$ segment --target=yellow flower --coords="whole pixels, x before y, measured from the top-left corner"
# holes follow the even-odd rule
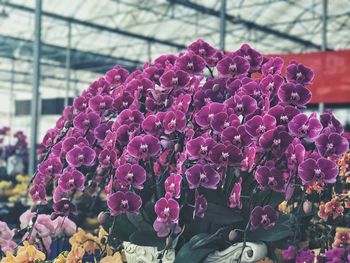
[[[24,243],[24,246],[19,248],[17,252],[16,261],[16,263],[34,263],[36,259],[37,260],[45,260],[46,257],[44,253],[36,249],[33,245],[29,245],[29,244],[26,240]]]
[[[69,241],[72,246],[75,245],[81,245],[88,254],[93,254],[97,248],[100,248],[100,242],[98,238],[89,233],[86,233],[83,229],[79,228],[78,227],[78,231],[69,239]]]
[[[6,255],[0,262],[1,263],[16,263],[15,258],[11,252],[7,252],[9,253],[6,253]]]
[[[108,244],[108,235],[109,235],[102,226],[100,226],[98,236],[100,246],[104,248],[105,249],[108,256],[110,256],[114,253]]]
[[[85,252],[84,248],[78,245],[74,244],[72,247],[71,251],[68,254],[65,262],[70,263],[82,263],[82,259],[85,253]]]
[[[101,259],[100,262],[101,263],[123,263],[122,256],[119,252],[117,252],[112,256],[107,256]]]
[[[293,207],[291,206],[293,205],[288,205],[288,202],[287,201],[283,201],[283,202],[279,204],[278,209],[280,212],[289,213],[291,212]]]
[[[54,261],[53,263],[65,263],[66,261],[66,257],[62,254],[60,254]]]

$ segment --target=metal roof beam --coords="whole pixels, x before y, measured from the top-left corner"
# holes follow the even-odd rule
[[[297,36],[292,35],[274,29],[267,26],[258,24],[254,22],[237,17],[232,15],[226,14],[226,20],[234,24],[238,23],[243,24],[249,28],[264,32],[270,35],[273,35],[280,38],[286,39],[304,46],[311,47],[321,50],[322,46],[314,43],[308,40],[303,39]],[[206,14],[218,17],[220,17],[220,11],[211,8],[186,0],[167,0],[173,4],[177,4]]]
[[[64,16],[58,14],[45,11],[42,11],[42,16],[44,16],[63,21],[78,25],[87,27],[102,31],[113,33],[125,36],[132,38],[164,45],[179,49],[185,49],[186,47],[184,45],[165,40],[154,38],[155,37],[141,35],[127,31],[98,24],[87,21],[80,20],[75,18]],[[13,3],[7,2],[3,2],[4,6],[20,10],[25,12],[34,13],[34,9],[29,7]]]

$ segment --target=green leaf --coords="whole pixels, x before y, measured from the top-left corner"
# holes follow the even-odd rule
[[[206,211],[204,219],[207,220],[212,221],[210,222],[223,225],[227,225],[239,222],[243,220],[243,217],[229,208],[211,203],[208,203],[207,211]]]
[[[293,234],[289,226],[289,217],[286,215],[281,215],[279,219],[276,222],[275,226],[266,230],[264,228],[260,227],[258,229],[250,231],[248,234],[248,239],[253,241],[257,241],[274,242],[284,239]]]
[[[218,245],[215,244],[215,243],[210,246],[208,246],[197,248],[193,248],[193,246],[202,240],[204,240],[212,235],[205,233],[201,233],[191,238],[191,240],[184,245],[176,255],[174,263],[181,263],[186,262],[197,263],[201,262],[212,252],[218,249]]]
[[[137,231],[136,227],[129,221],[125,214],[121,214],[123,215],[119,215],[114,219],[116,220],[114,226],[113,231],[113,235],[114,235],[120,240],[125,241],[129,241],[129,236],[136,231]]]
[[[145,231],[138,231],[130,235],[129,239],[133,244],[141,246],[149,246],[156,247],[159,249],[163,249],[165,245],[165,238],[161,238],[157,236],[156,232],[153,230],[149,230]]]
[[[224,229],[225,228],[221,228],[213,234],[206,237],[205,237],[197,242],[193,244],[192,248],[194,249],[206,246],[207,245],[215,242],[221,239],[222,239],[222,233]]]

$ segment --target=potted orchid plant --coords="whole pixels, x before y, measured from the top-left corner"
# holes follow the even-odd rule
[[[187,50],[177,55],[163,55],[131,73],[117,65],[92,84],[66,108],[53,129],[49,130],[42,141],[47,150],[43,154],[29,192],[39,208],[49,201],[54,216],[70,217],[78,212],[82,200],[98,200],[99,221],[108,231],[108,244],[115,250],[127,250],[128,245],[154,247],[157,254],[147,262],[165,261],[186,262],[215,262],[219,257],[233,258],[239,262],[255,262],[268,255],[270,259],[277,261],[276,249],[283,249],[283,258],[292,261],[301,255],[305,258],[311,253],[315,259],[315,253],[299,248],[302,241],[309,240],[311,246],[321,249],[320,255],[330,248],[333,240],[311,240],[310,224],[320,233],[326,233],[329,225],[326,221],[313,221],[320,207],[343,191],[338,203],[348,200],[340,181],[338,161],[349,148],[348,140],[343,136],[343,128],[331,112],[308,115],[302,112],[312,97],[308,86],[315,76],[311,69],[294,61],[286,66],[281,58],[264,56],[246,44],[236,51],[224,53],[200,39],[188,46]],[[322,208],[324,219],[328,220],[329,208]]]

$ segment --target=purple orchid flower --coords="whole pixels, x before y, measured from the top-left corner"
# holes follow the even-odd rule
[[[248,60],[240,56],[236,56],[233,58],[226,56],[218,62],[217,66],[216,66],[219,73],[224,76],[233,76],[244,75],[248,73],[250,66]]]
[[[240,178],[239,182],[235,183],[231,191],[229,198],[229,207],[231,208],[235,208],[242,209],[241,195],[242,185],[242,178]]]
[[[269,109],[268,114],[274,116],[277,122],[277,125],[287,125],[294,117],[300,113],[300,110],[294,107],[289,105],[283,106],[279,104]]]
[[[261,70],[264,76],[273,75],[277,75],[281,74],[281,73],[283,66],[284,63],[282,58],[278,57],[271,57],[267,62],[263,64]]]
[[[175,200],[171,198],[167,199],[163,197],[158,200],[155,205],[154,209],[157,215],[157,218],[162,222],[177,222],[177,221],[179,217],[179,212],[180,208],[178,202]]]
[[[263,116],[256,115],[247,121],[246,120],[245,126],[247,133],[251,136],[255,138],[259,137],[264,133],[276,127],[276,118],[271,115],[267,114]]]
[[[98,157],[99,163],[102,168],[107,168],[113,166],[114,166],[116,159],[117,161],[117,156],[115,151],[107,149],[105,149],[101,151]]]
[[[167,237],[171,233],[175,234],[175,235],[180,233],[181,232],[181,228],[178,224],[178,222],[173,222],[169,221],[165,222],[157,218],[154,223],[153,226],[154,230],[157,232],[157,236],[160,237]]]
[[[278,96],[281,101],[289,104],[294,106],[301,107],[305,106],[311,99],[311,93],[309,89],[300,84],[289,83],[285,83],[279,88],[278,92]]]
[[[94,112],[103,113],[107,110],[110,109],[113,101],[112,97],[107,95],[99,95],[92,97],[89,101],[89,106]]]
[[[261,189],[264,190],[272,190],[276,192],[283,192],[285,189],[285,181],[281,171],[275,168],[274,167],[270,168],[266,166],[261,166],[256,170],[255,174],[255,178],[259,184]]]
[[[188,50],[200,56],[206,60],[213,56],[216,52],[217,50],[214,48],[209,44],[203,40],[201,39],[199,39],[197,40],[188,46]]]
[[[29,192],[31,196],[33,201],[36,202],[46,202],[46,189],[44,185],[40,184],[33,184]]]
[[[331,111],[327,110],[322,114],[320,116],[320,120],[323,127],[324,128],[323,133],[328,133],[335,132],[341,134],[343,133],[344,129],[341,124],[335,117]]]
[[[315,140],[315,144],[318,151],[323,157],[329,157],[340,156],[344,154],[349,148],[349,143],[347,139],[337,133],[331,133],[329,134],[322,134]]]
[[[235,96],[228,99],[223,103],[228,107],[228,112],[232,112],[239,116],[242,115],[242,116],[246,116],[253,113],[257,108],[257,101],[253,98],[247,95],[235,95]]]
[[[166,193],[170,194],[170,196],[177,199],[180,198],[181,192],[181,188],[182,176],[178,174],[174,174],[173,172],[165,181],[164,184]]]
[[[242,151],[241,153],[240,149],[233,145],[226,145],[218,143],[211,150],[209,154],[209,156],[212,162],[219,165],[224,166],[235,166],[239,165],[243,158]]]
[[[127,163],[118,167],[115,176],[119,183],[124,186],[131,186],[135,188],[136,189],[143,189],[143,185],[146,180],[146,173],[145,169],[141,166],[137,164],[131,164]]]
[[[294,139],[290,145],[288,147],[286,151],[286,155],[288,162],[288,167],[292,170],[296,168],[300,164],[304,161],[305,153],[305,148],[302,144],[299,139]]]
[[[113,125],[113,128],[115,131],[117,127],[123,125],[123,124],[130,125],[134,125],[138,124],[141,125],[142,121],[143,123],[144,118],[143,114],[140,111],[136,110],[124,109],[118,116],[118,117]]]
[[[175,131],[182,132],[183,132],[186,126],[186,116],[183,112],[179,111],[174,112],[172,111],[168,111],[164,116],[163,121],[163,125],[165,133],[166,134],[171,134],[175,132]]]
[[[80,130],[84,131],[88,129],[93,129],[97,127],[100,123],[101,120],[99,115],[97,113],[93,112],[88,113],[82,112],[81,112],[74,118],[73,123],[74,127]]]
[[[127,70],[124,69],[119,66],[116,66],[116,67],[106,73],[105,78],[106,82],[111,85],[116,86],[122,83],[124,83],[127,78],[129,74]]]
[[[239,127],[235,127],[231,126],[225,129],[221,134],[221,139],[224,144],[228,143],[233,145],[239,148],[246,146],[252,145],[252,141],[244,126],[242,125],[237,126]]]
[[[259,145],[266,151],[270,151],[277,157],[281,156],[282,155],[293,140],[293,139],[288,133],[284,131],[280,131],[277,127],[273,129],[268,131],[264,133],[263,133],[259,139]]]
[[[313,113],[309,118],[306,114],[301,113],[297,115],[289,122],[288,126],[289,130],[291,136],[297,136],[302,138],[307,137],[305,138],[313,139],[317,137],[320,133],[322,129],[322,126],[320,122]]]
[[[197,189],[195,191],[195,202],[193,214],[193,220],[197,215],[197,217],[202,218],[204,218],[206,210],[207,210],[207,206],[208,204],[206,199],[204,195],[200,195]]]
[[[38,169],[38,171],[42,174],[50,177],[53,176],[57,176],[61,174],[63,166],[59,158],[48,158],[47,160],[39,164]]]
[[[207,164],[203,165],[201,164],[197,164],[187,169],[186,174],[186,178],[189,184],[189,188],[192,189],[203,187],[209,189],[216,189],[218,184],[220,180],[220,176],[219,174],[211,165]]]
[[[64,216],[67,216],[72,213],[72,214],[76,214],[77,212],[77,210],[75,206],[70,200],[66,199],[62,199],[56,203],[53,204],[53,209],[56,214]]]
[[[330,160],[324,158],[320,158],[317,160],[310,158],[300,164],[298,170],[299,176],[304,184],[309,185],[313,182],[316,181],[322,184],[325,183],[332,184],[336,182],[336,178],[338,174],[339,170],[337,164]]]
[[[142,135],[134,137],[127,145],[127,150],[130,156],[137,159],[141,159],[145,160],[150,157],[153,157],[158,155],[161,149],[161,146],[159,140],[155,137],[151,135]]]
[[[95,151],[91,148],[87,146],[83,146],[83,147],[76,146],[67,153],[66,158],[67,161],[69,165],[73,167],[88,166],[92,166],[94,163],[96,155]]]
[[[208,158],[209,153],[212,148],[216,144],[214,140],[210,137],[205,137],[201,136],[191,140],[187,142],[186,147],[187,152],[192,160],[195,159]]]
[[[189,84],[190,78],[190,77],[188,73],[182,70],[176,70],[169,69],[171,70],[168,70],[161,76],[160,81],[161,85],[167,90],[177,88],[183,88]]]
[[[210,128],[209,127],[210,123],[215,114],[221,112],[225,112],[226,110],[226,106],[220,103],[213,102],[199,110],[195,116],[195,119],[198,124],[199,125],[204,129]]]
[[[309,68],[305,67],[303,64],[299,64],[293,63],[294,64],[290,64],[286,69],[286,77],[288,81],[289,82],[293,82],[303,84],[310,84],[312,81],[314,77],[314,75],[313,71]]]
[[[160,112],[155,115],[151,115],[147,116],[145,120],[142,123],[142,127],[145,132],[151,135],[155,136],[159,136],[164,130],[163,124],[163,120],[165,116],[166,113],[162,112]]]
[[[70,169],[71,168],[66,168],[62,176],[59,178],[58,183],[59,187],[63,189],[63,190],[70,191],[77,190],[81,191],[84,189],[85,177],[81,172],[75,169]]]
[[[142,204],[142,202],[141,197],[130,191],[119,191],[109,196],[107,203],[112,215],[115,216],[123,213],[138,214]]]
[[[87,108],[88,107],[88,103],[89,99],[84,96],[79,96],[75,98],[73,102],[73,107],[80,112],[84,112]]]
[[[62,143],[62,150],[65,152],[67,152],[71,150],[75,146],[83,147],[84,146],[89,146],[89,142],[84,138],[80,136],[78,137],[70,136],[65,138]]]
[[[122,92],[124,93],[120,94],[114,98],[112,103],[113,109],[117,110],[117,112],[121,113],[124,109],[128,109],[132,104],[134,101],[134,97],[128,92]]]
[[[185,71],[192,74],[198,74],[202,73],[204,68],[205,68],[206,64],[205,60],[201,57],[195,54],[196,53],[189,52],[189,53],[182,56],[177,59],[174,66],[181,70]]]
[[[250,67],[249,72],[255,72],[260,70],[262,62],[263,62],[263,56],[258,52],[247,44],[243,44],[235,53],[234,51],[234,56],[238,55],[246,59],[249,63]]]
[[[251,228],[252,230],[256,229],[261,226],[265,229],[268,229],[274,226],[276,221],[279,217],[279,213],[272,208],[271,206],[267,205],[263,207],[259,206],[256,206],[252,211],[250,216],[251,224]]]
[[[283,85],[284,81],[283,77],[279,75],[268,75],[260,81],[259,85],[261,90],[262,90],[263,94],[270,94],[270,97],[276,95],[281,86]]]

